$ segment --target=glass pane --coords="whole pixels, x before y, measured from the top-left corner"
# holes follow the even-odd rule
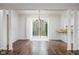
[[[46,22],[42,20],[36,20],[33,24],[33,36],[47,36],[47,22]]]

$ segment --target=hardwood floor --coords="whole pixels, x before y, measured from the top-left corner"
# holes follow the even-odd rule
[[[49,40],[49,45],[48,49],[49,47],[48,51],[49,55],[73,55],[75,54],[70,51],[67,51],[67,44],[64,42],[60,40],[52,40],[50,42]]]
[[[31,41],[27,40],[19,40],[13,43],[13,51],[8,51],[8,54],[6,50],[1,51],[0,55],[1,54],[2,55],[31,55],[32,50],[30,49],[32,49],[31,46]]]
[[[32,50],[31,45],[31,41],[27,40],[19,40],[13,43],[13,54],[18,55],[30,55],[32,51],[31,48]]]
[[[67,49],[66,43],[62,41],[58,40],[51,40],[47,42],[48,41],[39,41],[41,42],[37,41],[32,41],[32,42],[28,40],[19,40],[13,43],[13,51],[9,51],[8,54],[6,53],[2,55],[70,55],[79,54],[79,51],[75,51],[73,52],[65,50]],[[4,52],[6,52],[5,50]],[[1,54],[1,53],[0,52],[0,54]]]

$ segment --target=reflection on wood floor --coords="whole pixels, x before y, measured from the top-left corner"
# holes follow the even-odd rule
[[[79,52],[79,51],[75,51],[74,52],[74,53],[70,51],[65,50],[67,49],[66,44],[65,42],[58,40],[42,41],[32,41],[32,42],[28,40],[19,40],[13,43],[13,51],[9,51],[7,55],[9,54],[10,55],[70,55],[79,54],[78,52]],[[6,53],[3,54],[6,55]],[[4,52],[6,52],[5,50]]]
[[[48,41],[32,41],[32,55],[48,55]]]

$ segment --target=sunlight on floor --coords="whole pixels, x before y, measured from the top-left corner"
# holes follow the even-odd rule
[[[48,50],[47,52],[48,48],[48,41],[32,41],[32,55],[48,55]]]

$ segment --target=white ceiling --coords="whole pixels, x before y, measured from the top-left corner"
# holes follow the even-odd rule
[[[55,15],[62,14],[64,12],[61,10],[40,10],[40,14],[54,14]],[[15,11],[19,14],[39,14],[39,10],[17,10]]]
[[[24,9],[22,10],[29,9],[79,9],[79,3],[0,3],[0,9],[19,9],[17,10],[21,9],[19,10]]]

